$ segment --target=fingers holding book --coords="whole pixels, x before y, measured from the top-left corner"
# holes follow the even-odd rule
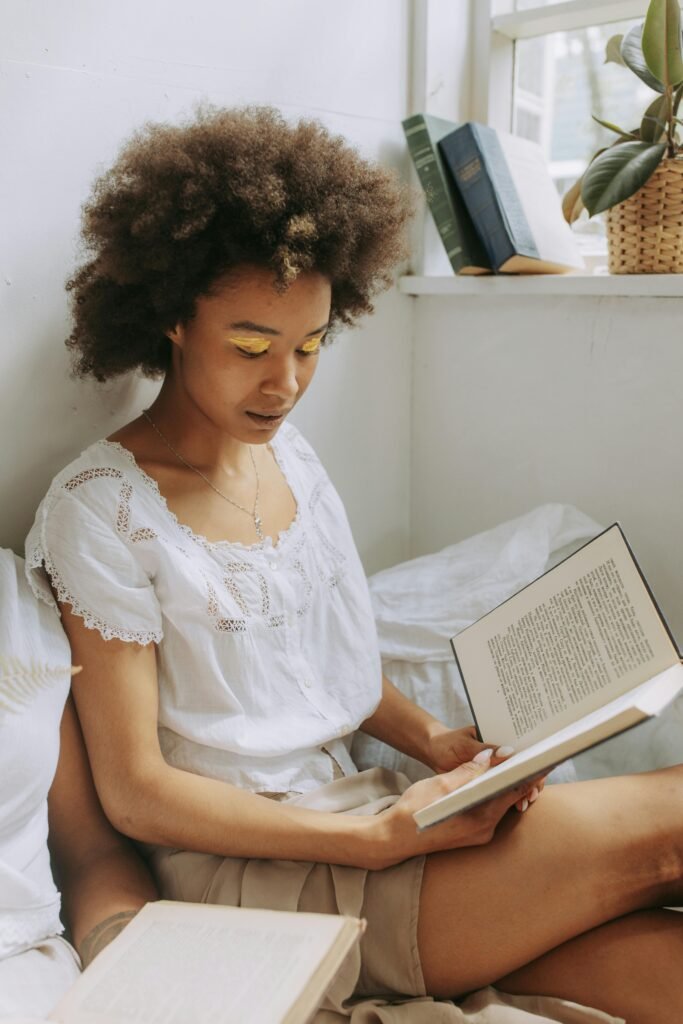
[[[515,787],[515,791],[523,790],[523,794],[515,804],[516,809],[523,813],[539,798],[544,787],[547,774],[546,772]],[[501,763],[515,753],[512,747],[500,747],[496,749],[485,748],[473,757],[473,761],[478,764],[492,767]]]
[[[446,773],[469,761],[476,761],[478,757],[485,766],[498,764],[514,753],[513,748],[508,746],[496,748],[492,748],[479,740],[474,726],[457,729],[450,729],[442,725],[431,737],[429,742],[428,755],[425,761],[436,773]]]
[[[529,780],[508,791],[482,803],[466,812],[450,818],[423,832],[416,832],[413,813],[480,777],[489,769],[496,755],[491,747],[479,751],[472,759],[461,764],[452,770],[415,783],[404,792],[396,803],[375,820],[382,831],[380,861],[373,867],[388,867],[412,856],[469,846],[484,845],[492,839],[499,823],[510,808],[529,800],[534,788],[539,792],[545,776]],[[497,755],[498,764],[504,760],[504,756]]]

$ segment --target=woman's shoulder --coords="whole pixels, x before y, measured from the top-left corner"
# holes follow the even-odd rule
[[[82,617],[87,627],[97,629],[105,639],[115,638],[143,643],[157,642],[161,636],[160,615],[139,541],[157,535],[147,523],[135,527],[138,507],[134,499],[136,493],[148,494],[133,457],[119,444],[101,440],[90,446],[56,475],[38,508],[25,545],[26,575],[34,595],[48,602],[51,598],[50,583],[60,601],[70,605],[74,613]]]
[[[60,494],[74,492],[87,483],[94,481],[119,481],[129,476],[134,465],[134,459],[120,444],[106,440],[99,440],[90,445],[55,475],[51,482],[45,497],[54,499]]]
[[[100,440],[90,445],[55,475],[36,511],[35,523],[43,522],[64,510],[69,516],[77,518],[87,510],[92,514],[109,518],[113,509],[128,503],[135,488],[142,489],[133,455],[119,444],[108,440]]]
[[[90,445],[56,474],[36,511],[33,524],[26,539],[26,558],[31,567],[45,560],[45,555],[55,537],[68,536],[83,539],[94,532],[101,537],[108,533],[110,527],[118,528],[120,518],[130,506],[134,486],[135,462],[131,455],[118,444],[102,440]]]

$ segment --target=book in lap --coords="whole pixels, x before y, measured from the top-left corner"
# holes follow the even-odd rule
[[[191,1021],[214,1024],[305,1024],[313,1017],[345,958],[364,930],[364,921],[339,915],[302,913],[160,901],[146,905],[134,919],[86,969],[48,1019],[65,1024],[181,1024]]]
[[[515,755],[413,815],[421,829],[464,811],[550,769],[565,760],[660,713],[683,689],[683,668],[676,645],[618,523],[614,525],[451,640],[481,741],[496,746],[511,746]]]
[[[560,197],[550,176],[542,150],[536,143],[469,121],[440,139],[438,146],[484,246],[491,265],[497,273],[564,273],[583,269],[584,265],[576,240],[562,213]]]

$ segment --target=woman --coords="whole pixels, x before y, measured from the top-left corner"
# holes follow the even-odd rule
[[[549,993],[644,1023],[672,1019],[683,1004],[683,930],[677,914],[648,909],[680,899],[683,837],[683,778],[679,770],[555,788],[526,814],[507,814],[513,804],[528,809],[540,789],[531,785],[418,835],[411,813],[486,767],[491,756],[468,730],[450,731],[383,682],[366,585],[341,504],[316,456],[285,417],[308,388],[328,333],[371,310],[371,299],[404,253],[405,197],[391,177],[312,122],[290,126],[271,110],[208,111],[181,127],[149,126],[125,148],[86,206],[84,233],[92,255],[72,281],[75,323],[71,341],[79,371],[102,380],[135,368],[164,378],[158,398],[136,421],[88,449],[56,478],[40,508],[27,547],[29,566],[52,581],[81,673],[73,686],[100,799],[114,826],[146,845],[165,897],[359,914],[369,921],[361,952],[338,980],[327,1005],[338,1009],[349,994],[453,997],[494,982],[510,993]],[[392,772],[356,773],[346,745],[357,727],[418,758],[440,774],[414,785]],[[423,1000],[409,1019],[431,1010]]]
[[[9,550],[0,553],[0,1020],[24,1017],[45,1018],[79,973],[81,962],[85,965],[116,935],[147,900],[156,898],[156,890],[140,858],[106,821],[95,795],[76,714],[70,701],[66,703],[71,677],[69,647],[54,606],[36,601],[26,582],[22,563]],[[64,898],[64,908],[76,950],[61,936],[60,897],[52,877],[47,843],[48,809],[51,852]]]

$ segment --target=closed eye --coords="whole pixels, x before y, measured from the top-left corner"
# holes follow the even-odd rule
[[[307,356],[317,354],[319,351],[325,334],[321,334],[307,340],[297,351],[300,354]]]
[[[237,349],[239,353],[247,358],[255,358],[264,354],[268,351],[271,346],[271,341],[264,338],[256,338],[233,336],[228,339],[231,344]]]

